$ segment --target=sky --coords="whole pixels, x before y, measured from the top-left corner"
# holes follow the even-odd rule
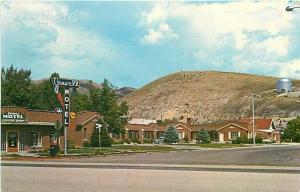
[[[101,83],[105,77],[117,87],[128,86],[138,88],[162,76],[179,71],[200,71],[207,70],[237,72],[280,77],[287,77],[300,79],[300,9],[296,9],[292,12],[285,12],[286,5],[297,5],[297,3],[281,1],[267,2],[210,2],[199,1],[195,2],[184,1],[158,2],[104,2],[56,1],[52,2],[42,1],[1,1],[1,65],[5,67],[13,66],[32,70],[32,80],[50,77],[53,72],[58,72],[63,78],[88,79]]]

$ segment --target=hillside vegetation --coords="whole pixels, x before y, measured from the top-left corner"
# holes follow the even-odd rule
[[[154,81],[124,97],[121,101],[127,101],[129,106],[130,112],[132,118],[171,119],[185,119],[187,115],[197,122],[204,122],[222,120],[226,119],[251,116],[251,92],[260,96],[255,99],[256,115],[261,116],[293,116],[300,113],[300,98],[277,97],[275,90],[275,85],[278,78],[265,76],[259,76],[239,73],[217,72],[207,71],[205,72],[180,72],[168,75]],[[300,81],[298,80],[293,82],[293,86],[300,88]]]

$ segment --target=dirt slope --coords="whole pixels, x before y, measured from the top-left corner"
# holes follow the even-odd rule
[[[172,119],[175,118],[179,120],[185,118],[187,114],[196,122],[204,122],[250,116],[251,114],[251,93],[259,94],[261,98],[256,98],[256,114],[259,116],[293,116],[300,113],[300,98],[276,97],[275,84],[278,78],[237,73],[217,72],[208,71],[202,72],[180,72],[169,75],[156,80],[137,90],[125,96],[122,100],[128,102],[130,109],[130,113],[133,118]],[[300,81],[293,81],[293,86],[300,88]]]

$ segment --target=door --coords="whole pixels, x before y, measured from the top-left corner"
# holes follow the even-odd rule
[[[18,152],[18,132],[16,131],[8,131],[7,138],[7,152]]]
[[[219,133],[219,142],[224,142],[224,134],[223,133]]]

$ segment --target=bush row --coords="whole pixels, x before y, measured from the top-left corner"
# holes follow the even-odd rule
[[[235,140],[232,141],[233,144],[251,144],[253,143],[253,139],[251,138],[248,139],[246,136],[242,136],[244,137],[239,137]],[[255,143],[263,143],[263,141],[261,137],[256,137],[255,139]]]

